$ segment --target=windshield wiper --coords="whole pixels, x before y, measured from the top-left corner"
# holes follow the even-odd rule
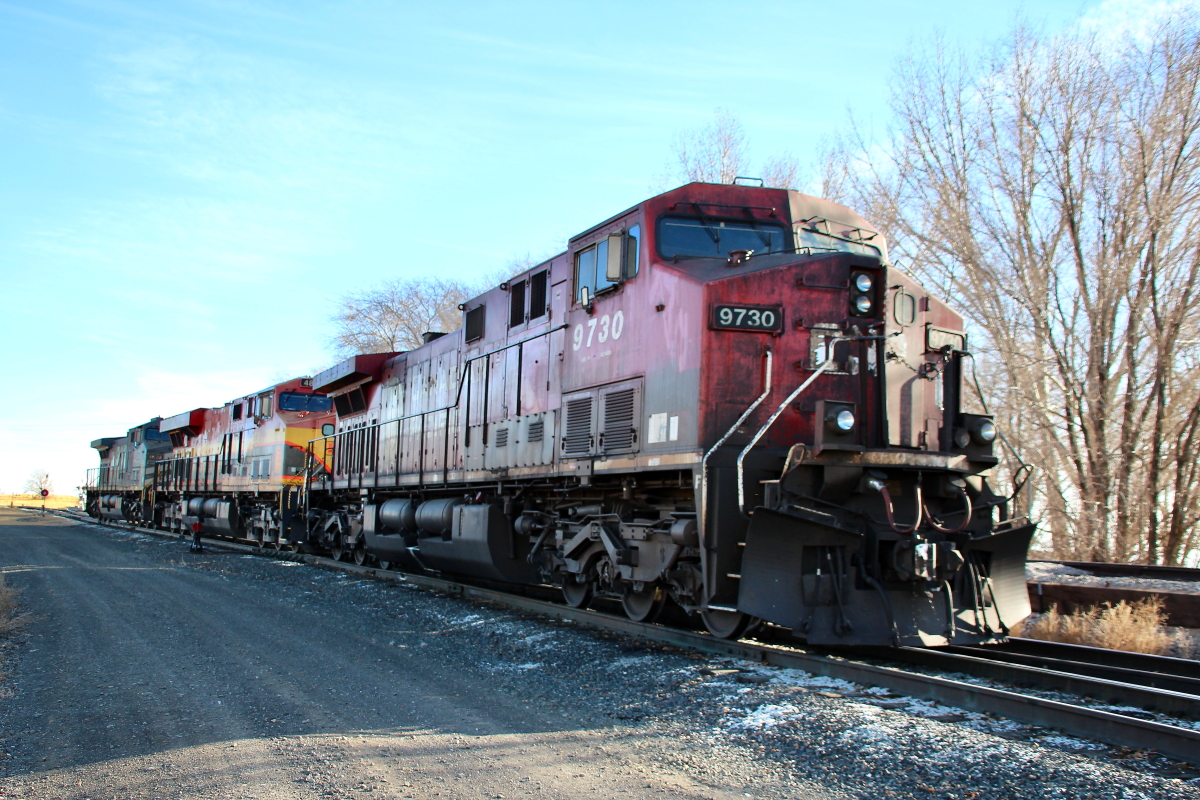
[[[719,233],[707,221],[699,203],[693,202],[691,204],[695,209],[698,220],[714,244],[719,247]]]

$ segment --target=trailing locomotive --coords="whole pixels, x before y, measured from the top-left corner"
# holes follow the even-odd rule
[[[791,191],[692,183],[642,203],[570,239],[568,250],[464,304],[464,325],[406,353],[358,355],[312,378],[312,391],[333,401],[327,429],[306,443],[303,465],[271,499],[276,509],[267,515],[260,495],[226,480],[169,490],[155,477],[146,500],[155,509],[196,507],[209,519],[271,518],[276,540],[315,549],[371,555],[383,562],[517,583],[552,583],[577,607],[603,596],[618,599],[631,619],[651,620],[668,600],[701,617],[712,634],[735,638],[759,618],[789,628],[812,644],[937,644],[993,641],[1029,612],[1023,565],[1033,526],[1009,515],[1009,501],[988,487],[996,430],[991,418],[963,412],[962,393],[966,338],[960,316],[888,263],[885,240],[849,208]],[[188,520],[164,511],[160,521]]]
[[[308,443],[324,432],[333,433],[332,400],[313,392],[311,378],[293,379],[231,401],[220,408],[197,408],[166,419],[157,418],[129,431],[126,437],[96,440],[91,445],[100,451],[102,466],[89,475],[86,506],[93,517],[119,519],[177,531],[190,531],[196,523],[209,535],[247,539],[270,547],[296,547],[284,534],[302,505],[299,499],[309,458]]]

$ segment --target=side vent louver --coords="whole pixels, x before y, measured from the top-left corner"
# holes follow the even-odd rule
[[[608,393],[604,397],[604,428],[602,436],[602,448],[605,453],[625,452],[633,449],[636,433],[634,422],[635,389],[631,388]]]
[[[507,446],[508,442],[509,430],[507,427],[496,431],[494,443],[494,446],[498,448]]]
[[[567,402],[566,428],[563,440],[563,451],[567,454],[581,454],[588,453],[591,449],[592,398],[586,397]]]
[[[544,435],[544,420],[536,420],[529,424],[527,432],[527,442],[542,442]]]

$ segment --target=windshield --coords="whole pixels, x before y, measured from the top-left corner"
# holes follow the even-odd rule
[[[758,222],[740,222],[702,219],[694,217],[662,217],[658,223],[658,250],[665,259],[680,256],[711,257],[727,257],[730,251],[741,250],[752,250],[760,254],[768,252],[792,251],[793,245],[788,231],[782,225]]]
[[[879,248],[869,244],[851,241],[834,237],[812,229],[797,227],[796,232],[796,243],[798,248],[810,248],[814,251],[828,250],[855,253],[879,258],[880,252]]]
[[[279,397],[279,408],[284,411],[301,412],[329,412],[332,408],[332,399],[324,395],[289,392],[282,392]]]

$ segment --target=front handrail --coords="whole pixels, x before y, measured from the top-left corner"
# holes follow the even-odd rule
[[[739,454],[736,462],[738,497],[738,506],[741,513],[745,516],[744,458],[789,405],[820,375],[833,363],[832,358],[827,358],[809,377],[782,402],[771,416],[751,439],[751,440]]]
[[[764,387],[764,391],[757,399],[753,401],[721,438],[706,452],[701,463],[701,474],[699,528],[702,536],[706,536],[708,475],[708,461],[715,451],[723,445],[737,430],[742,424],[757,408],[770,393],[772,388],[772,368],[773,354],[771,348],[767,348],[765,353],[766,361]]]
[[[834,349],[838,343],[873,340],[885,338],[878,336],[833,337],[829,342],[829,347],[826,357],[817,369],[783,401],[740,453],[737,460],[738,503],[740,512],[745,516],[744,458],[782,414],[787,407],[806,389],[811,385],[816,378],[834,364]]]

